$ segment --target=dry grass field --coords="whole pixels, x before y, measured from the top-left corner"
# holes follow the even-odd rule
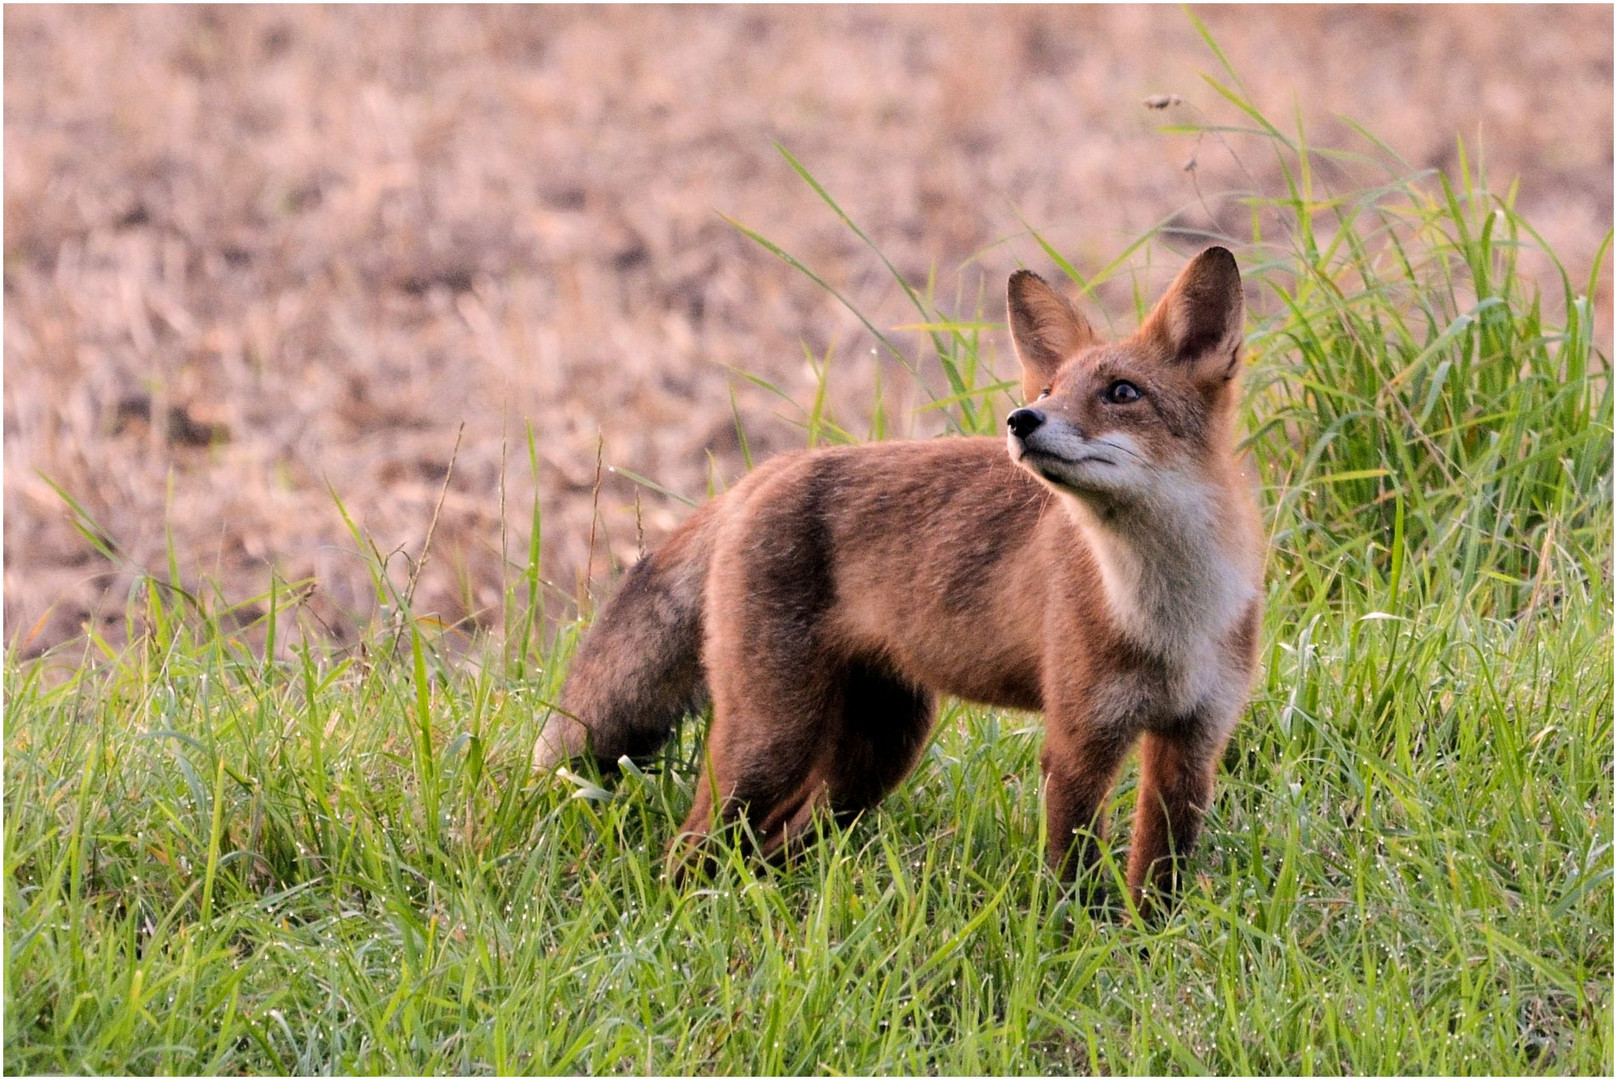
[[[1242,228],[1242,208],[1218,192],[1279,182],[1262,145],[1160,133],[1161,124],[1240,120],[1203,78],[1218,62],[1178,8],[319,8],[7,7],[4,17],[4,612],[6,642],[33,656],[94,625],[116,640],[131,583],[174,562],[187,585],[237,601],[265,592],[270,577],[311,582],[308,623],[345,640],[375,611],[375,589],[337,500],[405,581],[443,498],[415,607],[466,627],[497,625],[507,560],[522,560],[535,482],[544,512],[544,569],[563,603],[667,532],[684,508],[596,465],[621,466],[693,499],[744,470],[737,413],[755,456],[803,445],[783,403],[733,374],[744,369],[804,399],[814,389],[804,355],[832,356],[831,406],[862,433],[881,376],[890,431],[931,434],[918,394],[844,306],[726,222],[726,214],[789,250],[886,328],[915,319],[883,265],[776,153],[777,141],[805,164],[912,284],[934,276],[945,308],[996,320],[1006,273],[1051,264],[1024,230],[1034,225],[1082,269],[1102,267],[1158,221],[1174,226],[1133,258],[1150,288],[1203,228]],[[1457,133],[1483,152],[1496,191],[1519,175],[1521,212],[1584,281],[1612,214],[1613,86],[1610,7],[1208,9],[1200,13],[1265,113],[1301,116],[1314,143],[1364,146],[1339,116],[1356,119],[1415,167],[1453,167]],[[113,559],[79,532],[58,487],[83,507]],[[1127,276],[1102,299],[1113,314],[1128,308]],[[1154,113],[1141,100],[1176,93],[1184,103]],[[1610,276],[1597,302],[1610,341]],[[530,475],[525,429],[531,423],[540,469]]]

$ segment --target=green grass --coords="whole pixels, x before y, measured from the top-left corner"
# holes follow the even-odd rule
[[[689,725],[660,765],[610,785],[533,779],[527,757],[578,634],[570,624],[543,644],[526,630],[543,599],[536,545],[509,591],[507,634],[464,652],[430,619],[381,625],[362,651],[304,648],[289,662],[240,641],[212,605],[154,580],[129,602],[132,647],[82,641],[83,663],[5,661],[5,1067],[8,1072],[1296,1073],[1612,1073],[1612,386],[1582,282],[1545,304],[1515,267],[1533,232],[1467,163],[1452,177],[1403,175],[1343,196],[1317,186],[1318,151],[1273,127],[1229,87],[1256,136],[1284,165],[1285,191],[1249,194],[1252,235],[1227,238],[1259,292],[1249,340],[1251,447],[1261,463],[1272,538],[1264,672],[1227,756],[1192,884],[1168,919],[1143,927],[1073,905],[1042,866],[1035,718],[951,705],[918,771],[881,809],[783,869],[760,869],[732,851],[711,883],[677,892],[661,879],[660,852],[689,802],[699,725]],[[957,430],[995,430],[1010,399],[987,371],[988,311],[945,312],[929,288],[911,290],[927,353],[903,352]],[[823,392],[802,407],[808,440],[836,441],[856,427],[825,414]],[[1149,235],[1081,289],[1163,252]],[[1129,776],[1114,802],[1115,838],[1126,844]],[[258,605],[288,609],[284,585]]]

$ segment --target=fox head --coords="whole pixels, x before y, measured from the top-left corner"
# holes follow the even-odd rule
[[[1007,442],[1011,459],[1058,492],[1073,496],[1108,518],[1132,510],[1164,506],[1220,480],[1233,468],[1233,426],[1244,313],[1240,276],[1233,255],[1222,247],[1211,247],[1189,262],[1133,336],[1111,344],[1100,341],[1087,321],[1068,300],[1030,270],[1017,271],[1008,282],[1008,312],[1012,338],[1022,366],[1026,406],[1009,414]]]

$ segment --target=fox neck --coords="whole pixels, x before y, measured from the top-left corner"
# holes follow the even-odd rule
[[[1147,505],[1101,510],[1078,497],[1064,497],[1071,517],[1092,551],[1116,629],[1126,638],[1171,663],[1202,664],[1256,595],[1256,545],[1235,515],[1244,502],[1244,493],[1224,490],[1217,482],[1187,480],[1166,496]]]

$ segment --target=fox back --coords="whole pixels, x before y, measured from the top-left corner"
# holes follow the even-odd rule
[[[1124,756],[1139,742],[1142,772],[1128,882],[1136,903],[1173,882],[1211,797],[1213,766],[1244,705],[1257,659],[1263,550],[1252,483],[1236,451],[1235,419],[1243,311],[1240,277],[1230,253],[1214,247],[1191,261],[1134,336],[1106,344],[1063,296],[1027,270],[1011,276],[1007,310],[1028,404],[1008,415],[1006,437],[887,443],[787,455],[768,463],[704,508],[663,547],[636,566],[586,638],[535,755],[541,768],[588,751],[606,764],[654,750],[681,714],[711,697],[714,715],[698,796],[671,852],[679,869],[695,865],[714,826],[744,816],[765,856],[789,850],[823,810],[844,818],[874,805],[911,770],[931,731],[937,693],[1045,713],[1044,777],[1050,865],[1068,879],[1096,861],[1105,799]]]

